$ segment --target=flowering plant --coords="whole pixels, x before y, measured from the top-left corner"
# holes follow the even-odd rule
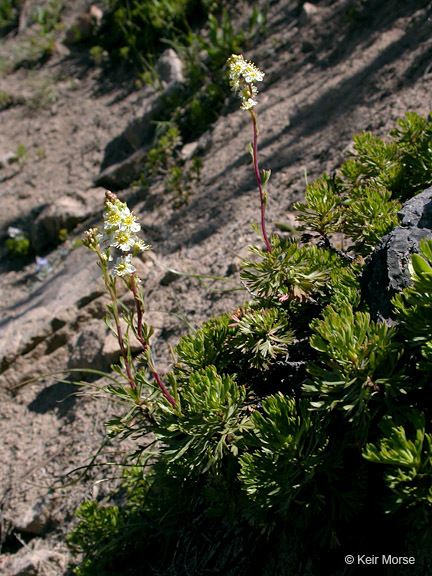
[[[245,60],[242,55],[237,55],[233,54],[228,60],[230,86],[235,93],[238,93],[242,101],[240,108],[245,111],[249,111],[252,117],[254,138],[253,144],[249,149],[253,161],[255,174],[259,190],[261,210],[261,227],[263,238],[269,253],[273,250],[267,235],[265,225],[265,209],[267,201],[267,195],[263,192],[271,174],[271,170],[259,170],[257,148],[258,134],[257,115],[254,108],[258,103],[255,99],[258,93],[255,83],[263,80],[264,74],[252,63]]]
[[[136,381],[142,382],[140,378],[136,378],[137,372],[131,355],[129,335],[130,331],[140,343],[148,367],[163,394],[173,407],[176,408],[176,402],[163,383],[153,363],[149,343],[153,331],[143,320],[144,304],[140,279],[135,275],[136,269],[132,262],[134,257],[151,247],[136,235],[142,229],[135,216],[129,209],[125,203],[120,201],[114,193],[107,190],[105,194],[104,227],[104,232],[100,234],[97,228],[92,228],[85,232],[84,244],[97,254],[106,289],[110,297],[111,302],[108,306],[108,312],[107,323],[117,337],[121,354],[121,366],[119,372],[130,385],[130,390],[137,404],[141,404],[142,386],[137,386]],[[120,313],[117,289],[117,282],[119,278],[123,281],[127,288],[133,295],[135,310],[130,313]],[[122,330],[121,318],[126,323],[126,333]],[[120,252],[112,266],[114,251]]]
[[[144,304],[133,261],[140,251],[150,248],[137,237],[140,227],[134,215],[112,194],[107,192],[102,235],[95,228],[87,233],[86,243],[98,256],[112,303],[109,308],[122,353],[121,370],[127,386],[113,391],[136,402],[126,415],[108,423],[112,430],[141,439],[151,431],[150,443],[137,442],[124,479],[126,494],[123,503],[84,502],[77,514],[81,521],[69,537],[70,548],[85,555],[76,576],[116,576],[120,574],[222,574],[240,576],[301,574],[322,575],[322,562],[363,545],[376,546],[378,535],[385,534],[384,546],[396,542],[406,554],[420,554],[424,574],[432,541],[432,421],[430,375],[432,371],[432,241],[421,243],[409,266],[412,285],[393,299],[395,326],[374,317],[373,301],[363,289],[370,264],[362,257],[371,252],[379,235],[395,228],[399,200],[431,184],[432,122],[412,114],[400,122],[395,146],[364,133],[356,138],[355,155],[332,177],[325,175],[307,188],[305,203],[296,205],[301,219],[317,239],[272,236],[266,248],[252,247],[253,261],[244,261],[241,277],[253,300],[232,314],[222,314],[181,338],[173,353],[176,360],[165,377],[174,396],[167,391],[152,362],[149,345],[151,330],[143,321]],[[243,108],[251,113],[254,124],[253,160],[261,195],[261,217],[264,225],[265,198],[257,165],[256,91],[252,87],[260,77],[255,67],[238,56],[230,57],[232,87],[241,94]],[[125,317],[127,332],[121,332],[116,283],[121,281],[133,294],[136,309]],[[142,418],[141,392],[149,370],[163,393]],[[147,369],[135,370],[128,344],[128,331],[141,342]],[[330,237],[336,231],[353,241],[349,254],[331,244]]]

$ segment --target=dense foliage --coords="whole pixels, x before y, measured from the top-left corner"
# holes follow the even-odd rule
[[[6,34],[18,24],[19,11],[18,9],[20,4],[19,0],[3,0],[0,4],[0,38]]]
[[[185,32],[187,28],[187,21],[193,18],[193,24],[207,16],[211,3],[203,0],[106,0],[107,9],[102,27],[98,35],[98,43],[115,58],[128,59],[133,59],[152,54],[163,47],[165,42],[178,35],[179,30]]]
[[[242,308],[212,320],[180,340],[176,350],[176,362],[166,378],[178,403],[174,406],[159,394],[153,404],[132,409],[111,431],[135,436],[138,446],[145,446],[145,436],[151,431],[157,439],[157,450],[138,449],[125,477],[123,498],[109,506],[88,501],[77,512],[81,522],[69,538],[71,548],[86,555],[75,571],[79,576],[156,574],[295,575],[307,569],[309,574],[347,574],[343,554],[379,553],[413,555],[426,566],[429,559],[421,554],[431,547],[432,481],[432,438],[430,374],[432,367],[432,241],[424,241],[409,265],[413,284],[394,299],[394,326],[373,320],[360,292],[359,279],[367,257],[382,236],[397,226],[400,204],[432,183],[432,122],[408,113],[385,142],[367,132],[354,137],[354,154],[333,177],[325,175],[307,188],[305,202],[297,205],[303,228],[316,237],[314,243],[272,236],[270,252],[252,246],[252,260],[244,262],[241,275],[252,299]],[[336,248],[334,238],[343,238]]]

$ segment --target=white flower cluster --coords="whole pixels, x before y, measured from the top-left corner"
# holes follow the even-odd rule
[[[259,82],[263,80],[264,74],[252,63],[245,60],[242,55],[237,55],[233,54],[228,60],[230,85],[234,92],[238,93],[242,101],[241,109],[248,110],[254,107],[257,103],[255,98],[258,92],[255,82]]]
[[[113,272],[116,276],[124,276],[132,274],[136,269],[132,263],[132,257],[139,252],[149,249],[149,246],[136,236],[136,233],[140,231],[141,227],[136,218],[124,202],[122,202],[112,193],[107,191],[105,205],[104,216],[104,244],[122,251],[123,255],[117,258]]]

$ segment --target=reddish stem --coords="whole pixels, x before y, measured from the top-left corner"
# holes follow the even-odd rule
[[[261,227],[264,240],[266,245],[269,252],[272,252],[272,248],[267,236],[265,226],[265,208],[264,195],[263,191],[261,178],[258,165],[257,150],[257,142],[258,132],[256,115],[252,107],[250,111],[252,117],[253,123],[254,134],[253,151],[253,155],[254,169],[256,178],[258,185],[260,195],[261,213]]]
[[[145,340],[142,334],[143,315],[142,310],[141,303],[138,296],[137,288],[134,273],[131,276],[131,288],[134,298],[137,314],[137,336],[143,348],[144,352],[146,352],[148,348],[148,344]],[[151,359],[149,359],[149,366],[151,371],[163,394],[173,407],[176,408],[176,403],[173,397],[169,393],[162,381],[158,373],[154,368],[153,363]]]
[[[154,377],[162,391],[162,392],[166,398],[175,409],[176,407],[176,403],[174,399],[169,393],[162,381],[159,375],[155,370],[151,368]]]

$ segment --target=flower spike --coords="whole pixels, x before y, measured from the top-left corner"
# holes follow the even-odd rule
[[[264,188],[270,176],[270,171],[264,171],[260,173],[258,162],[257,140],[258,134],[257,116],[254,108],[257,104],[256,98],[258,91],[255,83],[263,80],[264,74],[251,62],[245,60],[242,55],[238,55],[232,54],[227,61],[229,69],[229,79],[232,90],[239,95],[242,101],[240,108],[249,112],[253,121],[254,141],[251,150],[255,174],[259,190],[261,207],[261,226],[263,238],[269,252],[271,252],[272,248],[265,229],[265,209],[267,200],[267,196],[264,192]]]
[[[264,74],[251,62],[244,60],[243,56],[233,54],[228,60],[230,85],[234,92],[238,93],[242,101],[241,109],[245,110],[249,110],[254,107],[257,103],[255,98],[258,92],[255,82],[259,82],[263,80]]]

